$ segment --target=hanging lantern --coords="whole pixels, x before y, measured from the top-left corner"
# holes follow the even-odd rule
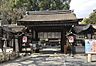
[[[23,36],[22,40],[23,42],[27,42],[27,36]]]
[[[68,41],[71,43],[75,42],[75,34],[71,33],[67,35]]]

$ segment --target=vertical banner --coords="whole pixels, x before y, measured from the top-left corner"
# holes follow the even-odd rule
[[[96,53],[96,40],[92,39],[86,39],[85,42],[85,53]]]

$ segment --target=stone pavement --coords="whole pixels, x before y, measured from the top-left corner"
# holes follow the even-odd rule
[[[77,54],[73,57],[63,54],[41,54],[37,53],[39,54],[33,53],[35,54],[30,55],[32,56],[27,56],[16,59],[17,60],[7,62],[0,64],[0,66],[96,66],[96,61],[88,63],[86,60],[86,56],[84,54],[80,55],[82,54]],[[95,56],[93,57],[95,58]],[[96,60],[96,59],[93,59],[95,60]]]
[[[94,60],[93,58],[94,62],[93,61],[89,63],[88,61],[87,63],[87,55],[82,54],[78,54],[73,57],[67,56],[64,58],[66,58],[65,63],[66,66],[96,66],[96,58],[94,57],[96,56],[92,56],[95,58]]]

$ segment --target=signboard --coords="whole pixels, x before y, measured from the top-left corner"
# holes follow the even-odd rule
[[[27,36],[23,36],[22,40],[23,42],[27,42]]]
[[[70,43],[73,43],[74,41],[74,36],[68,36],[68,39]]]
[[[94,39],[86,39],[85,42],[85,53],[96,53],[96,40]]]

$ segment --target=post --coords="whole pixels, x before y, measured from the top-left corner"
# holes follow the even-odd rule
[[[15,52],[16,51],[15,46],[15,37],[14,35],[13,42],[13,51]]]
[[[88,54],[87,59],[88,62],[91,62],[92,60],[92,55],[90,54]]]
[[[64,28],[63,31],[61,33],[61,52],[63,53],[67,53],[65,52],[66,48],[63,47],[66,45],[66,35],[65,37],[66,33],[66,28],[64,32]]]

